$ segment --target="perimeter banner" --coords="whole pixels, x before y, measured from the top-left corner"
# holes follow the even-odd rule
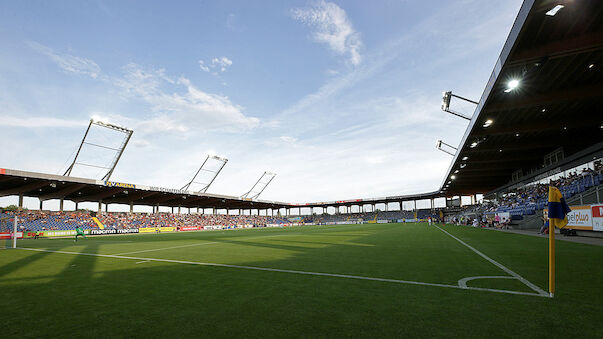
[[[199,230],[202,228],[195,226],[183,226],[185,227],[180,227],[180,231],[194,231]]]
[[[148,227],[146,228],[139,228],[139,233],[154,233],[169,232],[173,232],[177,231],[177,228],[175,227]]]
[[[603,231],[603,205],[596,205],[570,206],[571,211],[567,215],[568,223],[564,228],[571,229],[582,230]],[[546,218],[548,209],[544,208],[544,215]]]
[[[122,234],[139,233],[139,229],[92,229],[94,230],[90,230],[90,235],[98,235],[117,234]]]
[[[64,231],[27,231],[23,233],[23,238],[33,238],[37,236],[40,237],[62,237],[73,236],[77,233],[76,232],[75,230],[68,230]],[[89,230],[85,230],[84,232],[85,234],[89,234]]]
[[[603,231],[603,205],[591,205],[591,209],[593,228],[594,231]]]
[[[159,232],[159,228],[151,227],[147,227],[149,228],[139,228],[139,233],[157,233]]]
[[[12,239],[11,235],[12,233],[7,232],[3,232],[1,233],[0,234],[0,239]],[[17,232],[17,239],[19,239],[23,238],[23,232]]]

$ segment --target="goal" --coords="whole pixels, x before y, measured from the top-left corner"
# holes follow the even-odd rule
[[[23,236],[22,232],[18,232],[18,216],[5,216],[0,218],[0,249],[16,248],[17,238],[21,237]]]

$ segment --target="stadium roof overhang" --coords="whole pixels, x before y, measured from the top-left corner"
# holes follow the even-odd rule
[[[566,6],[553,16],[545,14],[560,2],[556,0],[525,0],[522,6],[461,142],[439,190],[429,193],[299,204],[243,199],[237,197],[100,181],[4,169],[4,175],[0,175],[0,196],[20,194],[45,199],[64,199],[76,201],[99,201],[126,204],[198,208],[260,209],[290,207],[313,207],[344,206],[411,201],[489,192],[508,183],[513,173],[519,170],[528,171],[543,167],[544,156],[561,147],[566,157],[600,143],[603,139],[603,117],[599,103],[603,98],[603,0],[562,1]],[[510,80],[519,80],[519,85],[511,91],[506,91]]]
[[[231,196],[187,191],[165,188],[108,181],[101,181],[90,179],[5,169],[0,169],[0,196],[19,195],[38,198],[42,201],[54,199],[62,199],[77,202],[101,202],[109,204],[126,204],[194,208],[241,209],[275,209],[289,206],[289,204],[274,201],[243,199]]]
[[[514,172],[520,170],[524,173],[543,167],[545,156],[561,147],[566,157],[603,141],[603,116],[601,108],[603,93],[603,1],[595,0],[572,1],[526,0],[522,6],[480,100],[441,186],[446,196],[488,192],[509,182]],[[566,6],[553,16],[545,14],[561,2]],[[519,80],[519,86],[509,91],[510,80]]]

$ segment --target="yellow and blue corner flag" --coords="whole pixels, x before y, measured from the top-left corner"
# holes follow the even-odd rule
[[[553,227],[562,228],[566,226],[568,222],[567,215],[571,210],[565,201],[559,189],[553,186],[549,186],[548,207],[548,213],[549,225]]]

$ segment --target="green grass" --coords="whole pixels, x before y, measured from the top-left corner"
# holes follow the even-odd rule
[[[23,250],[0,250],[0,276],[2,337],[361,337],[603,337],[599,322],[603,313],[602,270],[603,247],[557,241],[557,293],[555,298],[355,279],[177,263]],[[126,256],[328,273],[454,285],[462,278],[476,276],[503,276],[507,274],[438,229],[421,224],[372,224],[368,225],[308,226],[291,228],[91,237],[76,244],[70,239],[33,239],[19,241],[21,247],[106,255],[141,251]],[[547,285],[547,239],[508,233],[448,225],[444,229],[545,290]],[[533,292],[519,281],[508,279],[472,280],[468,286],[526,292]]]

